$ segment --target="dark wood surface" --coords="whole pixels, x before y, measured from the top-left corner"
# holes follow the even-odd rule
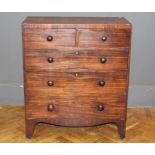
[[[95,28],[112,27],[110,26],[117,28],[131,28],[131,23],[124,18],[118,17],[82,17],[27,17],[23,22],[23,27],[26,28],[78,28]]]
[[[27,71],[37,71],[60,72],[114,72],[124,70],[128,70],[128,57],[129,49],[125,48],[119,49],[114,48],[116,49],[106,49],[102,50],[98,49],[93,50],[87,49],[83,50],[56,50],[58,49],[52,50],[26,50],[25,59],[26,64],[25,65]],[[100,59],[105,58],[106,62],[102,63]],[[47,61],[50,58],[52,58],[52,62]]]
[[[104,48],[109,47],[113,48],[120,47],[128,47],[128,46],[130,42],[129,37],[130,39],[130,29],[126,29],[124,28],[120,29],[114,28],[115,29],[104,28],[97,30],[99,29],[55,29],[42,29],[35,28],[31,29],[25,29],[23,33],[24,47],[24,48],[28,49],[27,48],[31,47],[31,49],[49,49],[54,48],[58,46],[61,47],[61,46],[80,47],[88,47]],[[50,41],[48,41],[48,36],[54,38]],[[102,37],[106,37],[105,41]]]
[[[29,99],[33,99],[46,98],[51,97],[55,98],[53,100],[56,98],[73,98],[84,97],[89,99],[91,97],[95,97],[93,98],[98,99],[102,98],[103,99],[110,98],[114,97],[118,95],[126,95],[125,90],[127,85],[126,80],[127,80],[126,76],[127,74],[126,73],[118,74],[119,75],[113,74],[106,74],[108,73],[102,74],[84,74],[80,73],[78,77],[74,76],[76,75],[72,73],[60,74],[61,73],[48,74],[35,74],[30,73],[26,75],[26,82],[27,88],[26,97]],[[99,82],[101,81],[105,81],[105,85],[100,87]],[[53,81],[54,84],[51,86],[48,85],[48,81]],[[69,100],[66,101],[69,102]],[[111,94],[110,96],[108,95]]]
[[[129,24],[131,23],[124,18],[122,17],[103,17],[105,18],[101,17],[37,17],[33,16],[35,17],[27,17],[23,23],[32,24],[82,24],[80,23],[85,24],[115,24],[113,25],[120,24]]]
[[[119,129],[119,134],[122,139],[125,135],[125,129],[128,89],[129,72],[130,52],[131,30],[131,24],[126,19],[122,18],[54,18],[28,17],[23,23],[24,78],[26,121],[26,125],[27,137],[29,138],[33,135],[34,127],[38,122],[44,122],[57,125],[78,127],[79,126],[92,126],[107,123],[113,123],[117,125]]]
[[[82,47],[97,47],[95,48],[104,47],[115,47],[113,48],[120,47],[128,47],[130,35],[130,29],[113,29],[105,28],[103,29],[98,29],[100,30],[92,29],[79,29],[78,31],[79,35],[79,46]],[[103,41],[103,37],[106,37],[105,41],[104,39]]]
[[[23,36],[25,48],[27,48],[31,47],[31,49],[50,49],[56,46],[75,46],[75,35],[76,31],[73,29],[47,29],[43,30],[37,29],[26,29],[24,32]],[[52,41],[48,41],[48,39],[46,39],[50,36],[54,37]]]

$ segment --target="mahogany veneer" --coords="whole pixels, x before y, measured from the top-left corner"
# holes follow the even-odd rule
[[[128,87],[129,75],[130,48],[131,36],[131,25],[125,18],[101,18],[61,17],[29,17],[22,23],[23,33],[24,68],[24,78],[26,125],[26,135],[29,139],[33,134],[36,123],[43,122],[57,125],[77,127],[100,125],[106,123],[112,123],[116,124],[121,138],[125,138],[125,130],[127,106]]]

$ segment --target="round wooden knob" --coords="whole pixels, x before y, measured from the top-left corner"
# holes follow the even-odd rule
[[[53,40],[53,36],[47,36],[47,41],[52,41]]]
[[[105,36],[104,37],[103,35],[102,40],[104,43],[107,39],[107,37]]]
[[[101,57],[103,58],[100,58],[100,62],[102,63],[106,63],[107,59],[105,57]]]
[[[47,59],[49,63],[52,63],[53,62],[53,58],[51,57],[50,57]]]
[[[104,109],[104,105],[102,104],[98,104],[97,108],[99,111],[103,111]]]
[[[53,81],[49,81],[47,82],[48,86],[53,86],[54,84],[54,82]]]
[[[100,82],[99,80],[99,85],[102,86],[104,86],[105,85],[105,81],[101,80]]]
[[[48,111],[53,111],[54,109],[54,105],[53,104],[49,104],[48,107]]]
[[[75,54],[78,55],[79,55],[79,51],[76,51]]]

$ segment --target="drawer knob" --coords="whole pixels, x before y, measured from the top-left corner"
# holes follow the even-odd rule
[[[100,111],[103,111],[104,109],[104,105],[102,104],[98,104],[97,108],[99,112]]]
[[[49,81],[47,82],[48,86],[53,86],[54,84],[54,82],[53,81]]]
[[[105,85],[105,81],[101,80],[100,82],[99,80],[99,85],[102,86],[104,86]]]
[[[50,57],[47,59],[49,63],[52,63],[53,62],[53,58],[51,57]]]
[[[79,55],[79,51],[76,51],[75,54],[78,55]]]
[[[49,104],[48,107],[48,111],[53,111],[54,109],[54,105],[53,104]]]
[[[104,37],[103,35],[102,40],[104,43],[107,39],[107,37],[105,36]]]
[[[47,36],[47,41],[52,41],[53,40],[53,36]]]
[[[101,57],[103,58],[100,58],[100,62],[102,63],[106,63],[107,59],[105,57]]]

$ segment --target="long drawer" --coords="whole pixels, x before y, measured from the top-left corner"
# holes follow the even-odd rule
[[[26,115],[28,119],[34,119],[38,118],[45,119],[50,119],[51,122],[58,125],[71,126],[86,126],[93,125],[102,124],[104,120],[109,120],[114,118],[117,119],[124,117],[125,113],[126,103],[125,105],[125,100],[122,96],[118,96],[114,98],[108,98],[105,96],[100,97],[96,98],[88,97],[76,97],[76,94],[74,97],[70,98],[64,98],[60,96],[54,97],[56,98],[49,97],[45,99],[27,99],[26,110]]]
[[[38,71],[59,72],[107,72],[123,70],[128,70],[128,48],[124,48],[120,49],[116,49],[92,50],[70,50],[66,51],[62,50],[26,50],[25,55],[25,69],[27,70]]]
[[[25,76],[26,96],[31,97],[37,96],[38,97],[45,96],[43,97],[53,96],[57,97],[58,96],[92,96],[96,97],[103,96],[107,96],[111,97],[119,94],[126,94],[127,82],[127,72],[123,71],[125,72],[113,73],[52,73],[39,73],[41,74],[33,73],[27,73]]]

